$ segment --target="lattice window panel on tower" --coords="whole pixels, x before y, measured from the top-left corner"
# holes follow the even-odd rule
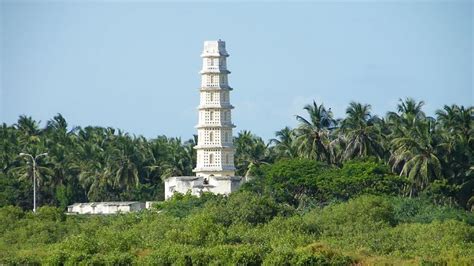
[[[218,109],[214,109],[210,110],[202,110],[200,113],[200,122],[201,124],[210,125],[220,125],[221,121],[221,111]]]
[[[229,102],[229,92],[227,91],[222,91],[220,95],[221,97],[221,102],[224,104],[228,104]]]
[[[201,92],[200,95],[200,103],[202,104],[207,102],[207,92]]]
[[[232,144],[232,135],[231,130],[223,130],[221,131],[222,137],[221,136],[222,141],[222,145],[223,144],[228,146]]]
[[[206,93],[206,101],[204,101],[208,104],[219,104],[220,102],[220,92],[213,92],[211,91]]]
[[[203,136],[204,141],[204,145],[220,145],[221,141],[220,130],[214,129],[207,129],[204,134],[203,132],[201,135]]]
[[[219,85],[219,75],[217,74],[206,74],[202,76],[202,86],[205,87],[218,87]]]
[[[211,77],[211,87],[218,87],[219,85],[219,75],[217,74],[212,74],[210,75]]]
[[[216,149],[209,149],[211,150],[206,150],[203,152],[204,162],[204,167],[221,167],[221,153]],[[212,162],[211,160],[212,158]]]
[[[199,111],[199,124],[202,125],[220,125],[224,118],[222,112],[223,114],[223,111],[219,109],[214,109],[208,110],[204,109]]]
[[[220,75],[220,84],[225,85],[227,85],[227,75],[223,74],[224,75]]]
[[[226,68],[226,59],[225,57],[221,57],[219,61],[219,66],[222,68]]]

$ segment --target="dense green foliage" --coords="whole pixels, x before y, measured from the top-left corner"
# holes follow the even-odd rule
[[[400,195],[413,197],[419,195],[428,196],[434,201],[455,204],[471,210],[474,203],[474,107],[446,106],[436,112],[436,118],[426,116],[422,109],[424,103],[410,99],[400,100],[396,112],[388,112],[384,119],[371,114],[369,105],[352,102],[346,111],[347,116],[342,119],[335,119],[330,109],[315,103],[305,106],[307,116],[297,116],[300,125],[294,129],[286,127],[276,133],[276,138],[272,140],[265,157],[259,152],[255,152],[259,166],[283,158],[304,158],[324,163],[331,166],[342,167],[353,159],[366,159],[372,157],[387,165],[392,173],[406,179],[393,180],[386,174],[386,182],[404,182],[403,190],[399,191]],[[252,171],[256,176],[258,171]],[[257,136],[255,143],[259,143]]]
[[[162,179],[174,175],[190,175],[195,161],[194,138],[184,143],[178,138],[168,138],[163,136],[150,140],[140,137],[134,137],[111,128],[93,127],[68,129],[67,123],[61,115],[56,115],[43,129],[39,129],[38,123],[30,118],[22,116],[14,126],[3,125],[0,129],[0,206],[13,205],[30,208],[32,204],[32,168],[31,159],[19,156],[20,152],[36,155],[48,151],[48,156],[38,158],[38,166],[36,172],[38,179],[38,200],[41,205],[54,205],[64,207],[74,202],[124,200],[156,200],[163,199],[163,190]]]
[[[322,208],[317,207],[305,212],[301,212],[270,197],[263,197],[255,193],[243,191],[226,197],[209,195],[199,198],[190,195],[178,196],[160,205],[157,209],[138,213],[104,216],[65,216],[59,208],[41,207],[36,215],[13,206],[0,208],[0,263],[61,263],[154,264],[167,265],[171,264],[204,265],[210,264],[277,265],[285,264],[300,265],[326,265],[331,264],[344,265],[356,263],[367,264],[399,261],[404,264],[429,262],[471,265],[474,261],[474,215],[463,210],[439,206],[417,199],[382,196],[361,196],[342,203],[334,203]],[[449,212],[439,212],[443,207]],[[432,214],[429,209],[436,210]]]
[[[336,193],[338,199],[346,199],[355,192],[369,190],[409,196],[426,195],[438,202],[447,202],[470,209],[474,202],[474,133],[474,108],[452,105],[436,111],[436,119],[425,115],[422,109],[424,103],[408,99],[400,102],[396,112],[389,112],[385,119],[370,114],[370,106],[353,102],[347,109],[345,119],[335,119],[331,111],[315,103],[303,107],[308,116],[297,116],[300,125],[294,129],[286,127],[276,133],[276,138],[267,143],[248,131],[241,131],[235,139],[237,175],[259,176],[259,172],[271,171],[266,181],[271,182],[276,181],[280,186],[293,185],[292,189],[300,189],[298,197],[310,197],[317,195],[323,202],[330,197],[324,193]],[[39,158],[36,172],[38,179],[38,200],[40,205],[53,205],[63,207],[74,202],[124,200],[163,200],[162,179],[174,175],[191,175],[196,156],[193,147],[196,143],[196,137],[183,143],[179,138],[169,138],[162,136],[153,139],[131,136],[113,128],[90,127],[70,129],[65,119],[59,113],[42,128],[30,117],[21,116],[16,124],[11,126],[4,124],[0,127],[0,206],[15,205],[31,209],[32,199],[31,187],[32,167],[29,159],[19,156],[20,152],[37,155],[47,151],[49,156]],[[300,158],[319,162],[332,167],[342,168],[341,172],[330,175],[320,174],[316,182],[305,176],[300,176],[303,180],[289,180],[280,182],[277,178],[286,179],[290,176],[275,176],[278,166],[272,170],[259,169],[279,160]],[[354,159],[368,159],[380,161],[389,167],[389,171],[367,173],[360,173],[345,164]],[[344,183],[361,182],[360,187],[352,187],[353,191],[346,190]],[[396,182],[398,187],[388,187]]]
[[[358,161],[348,161],[341,168],[328,166],[323,163],[317,163],[308,159],[285,159],[269,165],[263,165],[256,173],[256,177],[250,182],[244,185],[244,189],[257,192],[270,194],[279,200],[297,206],[303,207],[310,203],[314,205],[327,202],[346,200],[352,197],[363,194],[375,194],[398,195],[403,194],[404,187],[409,183],[406,178],[394,175],[389,170],[386,166],[374,160]]]
[[[0,127],[0,264],[112,264],[209,265],[313,265],[382,264],[386,263],[474,265],[474,155],[474,108],[452,105],[436,111],[436,118],[428,117],[422,111],[423,103],[408,99],[399,104],[396,112],[389,112],[384,119],[370,114],[370,105],[351,103],[344,119],[335,119],[329,109],[315,103],[305,106],[308,116],[297,116],[298,128],[284,127],[269,143],[247,131],[240,132],[235,138],[237,174],[245,176],[250,180],[238,192],[228,196],[204,194],[200,197],[176,194],[170,201],[157,203],[154,209],[138,213],[103,216],[65,216],[64,208],[74,202],[124,200],[163,200],[163,179],[175,175],[191,175],[196,156],[195,151],[196,137],[183,143],[179,138],[158,137],[154,139],[132,136],[111,128],[91,127],[70,129],[62,115],[57,115],[42,128],[30,117],[21,116],[16,124],[11,126],[4,124]],[[40,208],[36,214],[24,210],[32,207],[32,185],[33,167],[29,159],[18,155],[23,152],[37,155],[47,151],[49,155],[38,158],[36,172]]]

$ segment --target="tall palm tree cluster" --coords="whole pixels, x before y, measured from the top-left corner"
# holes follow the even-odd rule
[[[408,98],[400,101],[395,112],[388,112],[385,118],[371,114],[371,105],[353,102],[346,108],[346,117],[342,119],[335,119],[333,113],[322,104],[313,103],[304,107],[307,112],[306,116],[295,116],[300,125],[293,129],[286,127],[276,133],[276,138],[271,140],[263,156],[259,150],[253,158],[254,161],[264,158],[260,163],[269,162],[283,158],[306,158],[324,162],[330,165],[341,166],[345,161],[360,158],[374,157],[390,166],[394,173],[406,177],[411,185],[407,189],[407,195],[414,196],[429,187],[448,190],[453,195],[463,204],[474,204],[473,192],[474,188],[474,159],[473,155],[474,143],[474,107],[466,107],[457,105],[445,106],[436,112],[436,118],[427,116],[422,109],[424,103]],[[244,149],[237,144],[237,154]],[[262,141],[255,137],[254,145]]]
[[[45,128],[40,129],[39,124],[30,117],[21,116],[16,124],[11,126],[3,124],[0,128],[0,205],[12,204],[29,207],[32,201],[32,174],[33,168],[30,159],[19,156],[19,152],[35,155],[48,151],[48,156],[38,158],[36,173],[40,204],[52,204],[64,206],[72,202],[85,201],[136,200],[150,200],[163,198],[163,190],[162,179],[174,175],[191,175],[195,158],[194,146],[195,138],[183,143],[180,138],[169,138],[162,136],[148,140],[143,137],[131,136],[113,128],[91,127],[69,129],[66,120],[59,114],[47,123]]]
[[[236,151],[235,163],[238,175],[251,176],[262,165],[286,158],[305,158],[339,167],[349,160],[364,158],[376,158],[390,167],[394,174],[406,177],[410,185],[406,189],[406,194],[411,197],[428,190],[447,195],[463,206],[473,206],[474,176],[474,107],[446,106],[436,112],[436,118],[427,116],[422,109],[424,103],[410,99],[400,100],[396,112],[388,112],[384,118],[371,114],[371,105],[351,102],[343,119],[336,119],[330,109],[315,102],[304,107],[306,115],[296,116],[299,125],[294,129],[286,127],[276,132],[276,136],[267,143],[261,138],[248,131],[240,131],[234,140]],[[169,138],[162,136],[153,139],[131,136],[113,128],[91,127],[69,129],[66,120],[58,114],[42,128],[31,117],[21,116],[16,124],[10,126],[3,124],[0,129],[0,205],[12,204],[29,207],[32,201],[32,163],[18,155],[22,152],[36,155],[47,151],[49,156],[40,158],[36,169],[40,203],[64,206],[72,202],[118,200],[154,200],[163,198],[163,178],[176,175],[191,175],[196,159],[196,154],[193,148],[197,141],[196,136],[185,142],[178,138]]]

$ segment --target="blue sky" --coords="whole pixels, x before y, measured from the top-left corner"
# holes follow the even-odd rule
[[[364,2],[264,3],[191,3],[74,1],[68,3],[59,1],[0,1],[0,122],[14,123],[22,113],[45,123],[57,113],[63,114],[71,126],[99,125],[120,128],[130,133],[151,138],[161,134],[190,138],[196,131],[200,61],[203,41],[221,38],[226,41],[229,54],[228,66],[232,73],[228,79],[234,88],[230,99],[235,107],[233,115],[236,131],[249,130],[267,139],[284,126],[296,126],[295,115],[304,113],[302,107],[314,100],[332,108],[337,117],[342,117],[350,100],[370,103],[375,114],[383,115],[395,107],[399,98],[412,97],[426,102],[425,110],[429,115],[445,104],[473,105],[473,3],[469,1]]]

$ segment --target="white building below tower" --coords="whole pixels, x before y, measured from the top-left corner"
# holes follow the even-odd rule
[[[201,55],[202,61],[200,96],[200,103],[198,107],[198,123],[196,127],[198,132],[198,144],[194,147],[197,151],[197,160],[195,170],[196,176],[191,176],[171,177],[165,180],[165,199],[171,197],[175,192],[186,193],[189,191],[194,195],[199,195],[204,192],[210,192],[220,194],[228,194],[238,189],[244,181],[241,177],[235,177],[234,154],[233,138],[232,131],[234,127],[231,117],[231,111],[234,107],[230,103],[230,93],[232,89],[229,85],[228,79],[227,58],[229,55],[226,50],[224,41],[219,40],[217,41],[208,41],[204,42],[204,49]]]

